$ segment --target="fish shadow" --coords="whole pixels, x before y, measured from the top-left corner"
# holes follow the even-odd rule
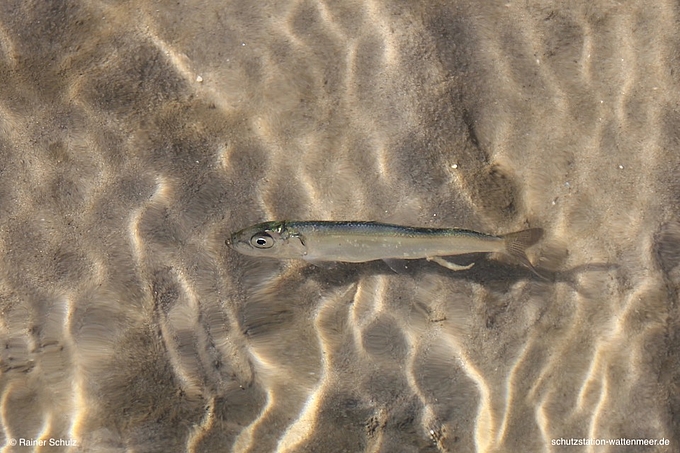
[[[486,285],[501,282],[509,282],[514,283],[521,280],[526,280],[547,283],[566,283],[572,286],[578,286],[577,278],[584,273],[593,272],[609,272],[617,269],[621,266],[615,263],[592,263],[581,265],[565,270],[553,270],[535,265],[535,272],[522,265],[490,259],[482,253],[478,254],[460,255],[456,260],[446,259],[460,265],[475,264],[469,270],[452,271],[434,263],[425,262],[424,270],[442,275],[446,275],[459,279],[463,279]]]
[[[433,274],[446,278],[473,282],[500,291],[508,290],[514,284],[520,281],[528,281],[545,284],[566,283],[579,293],[588,292],[577,282],[582,273],[597,272],[606,273],[618,269],[620,265],[613,263],[592,263],[581,265],[565,270],[553,270],[536,266],[536,273],[523,265],[490,259],[486,253],[475,253],[445,258],[450,262],[463,266],[475,263],[470,269],[455,271],[424,259],[416,260],[402,260],[388,264],[382,261],[375,261],[367,263],[328,263],[321,266],[311,264],[302,270],[304,277],[321,281],[330,286],[341,286],[352,283],[363,277],[380,275],[387,276],[403,275],[416,279],[424,273]]]

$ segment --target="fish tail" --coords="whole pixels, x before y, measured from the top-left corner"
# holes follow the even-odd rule
[[[507,234],[503,236],[506,248],[505,253],[511,256],[530,269],[535,274],[542,278],[547,278],[538,273],[537,271],[529,260],[526,254],[526,249],[535,244],[543,236],[543,229],[539,228],[532,228],[516,232]]]

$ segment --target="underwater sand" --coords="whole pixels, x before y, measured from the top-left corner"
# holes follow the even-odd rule
[[[0,4],[0,439],[0,451],[137,452],[680,452],[680,81],[680,6],[671,1],[319,1],[207,2],[7,0]],[[322,267],[242,256],[224,246],[229,233],[255,223],[274,219],[371,220],[432,227],[459,227],[495,234],[542,226],[546,237],[528,254],[549,282],[506,260],[482,256],[458,258],[472,269],[456,273],[428,262],[414,262],[400,275],[380,262]],[[557,439],[666,439],[668,446],[558,446]],[[71,441],[75,446],[35,446],[51,440]]]

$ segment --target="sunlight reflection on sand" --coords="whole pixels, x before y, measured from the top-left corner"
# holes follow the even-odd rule
[[[69,451],[229,451],[240,452],[377,451],[556,451],[556,438],[667,438],[671,446],[646,447],[645,451],[674,451],[678,442],[678,287],[680,280],[679,158],[680,128],[676,82],[677,5],[667,1],[656,4],[467,2],[421,3],[294,1],[255,4],[85,1],[8,4],[0,10],[0,67],[5,85],[0,92],[0,312],[0,426],[7,452],[13,439],[76,439]],[[470,271],[452,272],[428,262],[413,262],[399,275],[380,262],[312,267],[300,262],[253,259],[235,254],[224,242],[230,233],[257,222],[274,219],[387,221],[420,226],[463,227],[499,235],[531,226],[545,228],[545,239],[530,251],[530,259],[552,279],[548,283],[501,257],[473,257]],[[639,451],[608,447],[569,447],[574,451]]]

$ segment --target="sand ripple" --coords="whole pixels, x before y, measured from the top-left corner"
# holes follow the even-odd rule
[[[7,451],[24,451],[50,439],[76,442],[54,451],[341,452],[678,451],[680,403],[678,288],[680,284],[680,129],[677,44],[678,6],[671,2],[427,2],[420,4],[376,1],[178,2],[76,0],[2,3],[0,16],[0,342],[0,439]],[[380,263],[319,267],[241,257],[223,245],[228,233],[261,220],[282,219],[377,220],[424,226],[460,226],[498,234],[538,225],[548,233],[530,257],[552,278],[547,282],[510,263],[477,256],[473,269],[455,274],[432,263],[414,262],[400,275]],[[669,439],[670,446],[554,446],[559,439]]]

